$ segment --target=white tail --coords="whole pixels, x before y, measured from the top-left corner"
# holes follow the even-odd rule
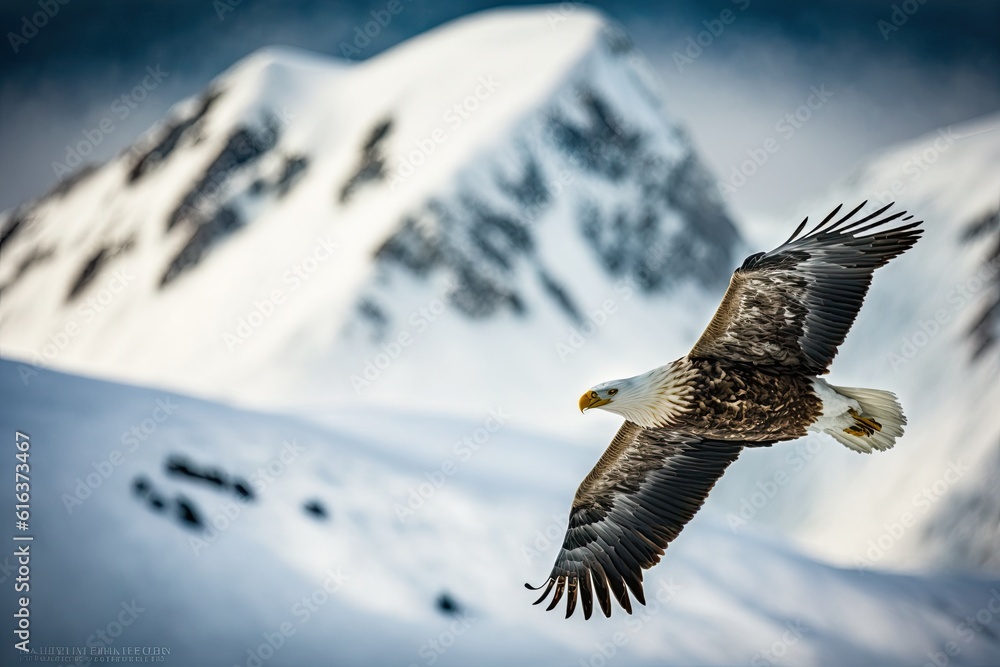
[[[893,393],[881,390],[826,385],[842,397],[839,402],[839,409],[832,415],[828,411],[834,405],[827,405],[832,402],[821,391],[821,396],[824,400],[824,416],[816,425],[821,430],[829,434],[842,444],[853,450],[869,454],[874,450],[883,451],[891,448],[903,433],[903,427],[907,422],[897,398]]]

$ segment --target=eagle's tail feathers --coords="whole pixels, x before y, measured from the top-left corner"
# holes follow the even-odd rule
[[[856,401],[860,405],[860,410],[850,409],[844,415],[844,422],[824,430],[842,444],[853,450],[869,454],[874,450],[883,451],[891,448],[903,433],[903,427],[908,422],[894,393],[881,390],[834,386],[830,387],[840,394]]]

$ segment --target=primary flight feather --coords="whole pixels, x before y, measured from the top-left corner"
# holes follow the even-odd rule
[[[685,357],[635,377],[598,384],[580,397],[580,411],[597,408],[614,412],[627,420],[576,492],[564,541],[547,581],[532,590],[545,588],[535,605],[552,595],[549,611],[566,596],[566,617],[574,613],[578,600],[587,619],[591,617],[595,596],[605,616],[611,616],[611,596],[630,614],[632,609],[629,593],[645,605],[641,572],[657,563],[667,547],[699,509],[713,486],[743,449],[799,438],[811,430],[828,433],[847,447],[863,453],[891,448],[907,423],[895,396],[887,391],[834,386],[822,379],[857,316],[876,269],[915,245],[923,230],[905,211],[887,214],[892,204],[855,219],[866,202],[838,218],[840,205],[806,234],[806,218],[785,243],[770,252],[753,254],[735,271],[723,300],[703,334]],[[893,220],[903,224],[886,229]]]

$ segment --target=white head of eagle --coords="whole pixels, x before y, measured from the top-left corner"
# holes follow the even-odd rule
[[[676,415],[687,409],[691,390],[688,381],[693,370],[685,357],[637,376],[605,382],[594,386],[579,398],[579,407],[582,412],[594,408],[610,411],[645,428],[660,427],[671,423]]]

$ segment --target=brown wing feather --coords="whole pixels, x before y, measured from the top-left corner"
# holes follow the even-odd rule
[[[800,235],[805,225],[804,220],[785,244],[769,252],[752,255],[734,273],[729,287],[714,317],[689,354],[694,358],[717,358],[793,370],[812,375],[825,373],[852,325],[867,293],[875,270],[914,245],[922,233],[917,220],[888,230],[878,228],[896,219],[906,222],[912,219],[904,210],[871,222],[891,208],[892,203],[860,219],[852,220],[867,201],[837,220],[832,220],[840,210],[840,205],[810,232]]]
[[[711,440],[668,429],[645,429],[631,422],[625,422],[597,464],[580,485],[572,507],[565,539],[538,603],[555,591],[549,610],[555,608],[565,592],[567,599],[567,617],[573,614],[579,596],[586,619],[591,616],[595,593],[603,614],[611,616],[611,595],[628,613],[632,612],[629,591],[643,604],[642,571],[657,563],[667,547],[699,509],[716,481],[738,456],[745,443]]]

